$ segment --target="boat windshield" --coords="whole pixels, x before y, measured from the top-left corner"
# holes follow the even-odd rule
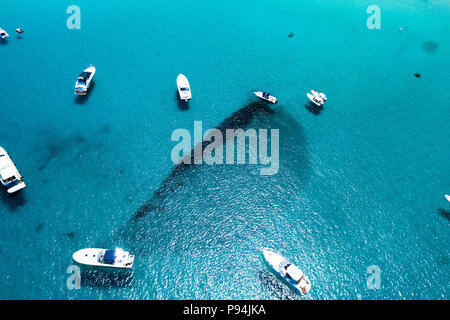
[[[189,88],[183,87],[185,88],[180,88],[180,91],[189,91]]]
[[[113,264],[115,261],[115,250],[113,249],[111,250],[106,250],[103,256],[102,262],[110,264]]]

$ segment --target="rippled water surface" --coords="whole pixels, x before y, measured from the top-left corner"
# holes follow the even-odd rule
[[[28,187],[15,197],[0,192],[0,256],[0,299],[431,299],[449,299],[450,205],[443,196],[450,193],[449,33],[450,9],[446,1],[380,1],[382,30],[368,30],[366,25],[368,1],[228,1],[220,4],[210,1],[126,1],[77,1],[81,9],[81,30],[66,29],[67,3],[13,0],[1,5],[0,25],[12,35],[0,44],[0,107],[2,118],[0,145],[7,149],[24,176]],[[203,128],[280,129],[280,166],[278,175],[260,176],[261,165],[198,165],[176,166],[171,162],[172,132],[179,127],[193,132],[195,120],[203,122]],[[83,269],[81,290],[69,290],[66,285],[72,252],[85,247],[112,247],[117,245],[136,253],[134,272],[115,274]],[[261,249],[267,247],[277,250],[298,265],[311,278],[312,290],[306,297],[297,296],[269,271],[262,259]],[[73,97],[73,87],[78,73],[90,64],[96,65],[95,83],[86,98]],[[177,101],[175,78],[181,72],[189,77],[194,97],[187,105]],[[329,98],[323,109],[311,108],[304,93],[315,88],[324,91]],[[381,268],[381,290],[368,290],[366,269],[373,264]],[[281,101],[273,107],[257,102],[251,91],[268,90]],[[26,32],[19,38],[14,29],[21,26]]]

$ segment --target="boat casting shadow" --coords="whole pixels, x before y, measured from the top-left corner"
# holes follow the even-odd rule
[[[83,105],[88,102],[89,96],[91,95],[95,88],[95,83],[93,79],[91,83],[91,84],[86,94],[87,95],[76,95],[75,99],[75,103],[79,105]]]
[[[311,102],[307,102],[304,106],[305,106],[305,108],[313,114],[315,115],[319,115],[323,110],[323,106],[318,106]]]
[[[180,99],[179,96],[178,90],[176,90],[175,93],[175,99],[177,103],[178,107],[181,111],[185,111],[189,110],[189,101],[185,101]]]
[[[1,200],[6,206],[10,212],[13,212],[21,208],[25,205],[27,201],[24,193],[24,189],[17,192],[12,194],[8,194],[5,188],[0,188],[0,198]]]

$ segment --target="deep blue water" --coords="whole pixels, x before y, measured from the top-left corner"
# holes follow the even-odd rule
[[[446,1],[376,1],[381,9],[381,30],[368,30],[366,9],[372,1],[229,1],[220,4],[213,1],[76,1],[81,9],[81,30],[68,30],[66,24],[68,2],[12,0],[1,4],[0,23],[12,36],[0,44],[0,108],[1,112],[0,141],[24,175],[28,187],[15,197],[0,192],[0,256],[0,299],[13,299],[448,299],[450,295],[449,243],[450,205],[443,196],[450,193],[449,23],[450,7]],[[204,129],[225,125],[280,129],[280,167],[278,175],[259,176],[260,165],[207,165],[176,167],[170,160],[172,132],[179,127],[193,131],[194,120],[202,120]],[[113,247],[117,244],[137,254],[133,276],[117,278],[88,273],[80,290],[69,290],[66,285],[72,252],[85,247]],[[312,280],[312,291],[305,297],[296,296],[265,267],[260,250],[265,247],[276,249],[298,265]],[[96,65],[95,83],[85,99],[73,97],[73,87],[78,73],[90,64]],[[194,96],[187,107],[177,102],[175,79],[180,71],[189,77]],[[329,96],[322,111],[306,107],[306,92],[317,87]],[[281,101],[269,109],[254,104],[253,90],[268,90]],[[381,290],[368,290],[366,268],[372,264],[381,268]],[[14,29],[21,26],[26,32],[17,39]],[[138,219],[133,219],[142,207],[146,208]]]

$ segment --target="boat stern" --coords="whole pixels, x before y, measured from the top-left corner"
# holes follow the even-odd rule
[[[26,186],[26,184],[24,182],[20,181],[19,183],[14,186],[7,189],[7,192],[11,194],[16,192],[20,190],[25,188]]]

